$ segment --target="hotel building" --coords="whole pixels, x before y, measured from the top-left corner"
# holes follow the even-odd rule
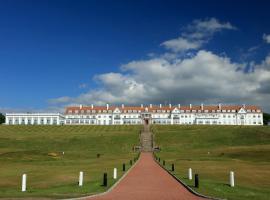
[[[126,106],[123,104],[120,106],[111,106],[108,104],[105,106],[81,106],[67,107],[64,114],[56,113],[6,113],[6,124],[11,125],[16,125],[20,124],[25,125],[99,125],[113,125],[136,124],[167,124],[190,125],[196,124],[203,125],[263,125],[263,113],[260,107],[251,105],[220,105],[222,104],[214,105],[194,105],[190,104],[189,106],[175,105],[152,105],[152,104],[145,106],[143,104],[139,106]]]

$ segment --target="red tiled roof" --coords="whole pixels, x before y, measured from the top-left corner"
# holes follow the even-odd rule
[[[123,106],[125,107],[119,106],[110,106],[109,105],[108,110],[113,111],[117,108],[121,111],[123,111],[134,110],[144,112],[147,108],[149,112],[153,112],[155,110],[167,110],[171,111],[175,109],[176,108],[179,110],[189,111],[196,110],[196,111],[200,110],[208,110],[210,113],[213,109],[214,111],[221,110],[227,110],[225,111],[232,110],[239,111],[242,107],[246,110],[253,110],[257,111],[260,110],[261,112],[261,108],[257,106],[253,105],[239,106],[241,105],[221,105],[221,109],[220,110],[219,105],[203,105],[203,109],[202,109],[201,105],[181,106],[180,107],[176,106],[162,106],[162,107],[152,105],[154,106],[143,106],[145,107],[137,106]],[[75,113],[76,109],[79,113],[83,113],[80,111],[86,111],[88,110],[93,111],[91,110],[100,111],[107,110],[106,106],[81,106],[83,107],[77,106],[73,106],[71,107],[67,107],[66,109],[66,113],[70,112]]]

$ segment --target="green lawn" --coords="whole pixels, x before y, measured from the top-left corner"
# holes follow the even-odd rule
[[[32,197],[63,198],[87,195],[104,191],[108,189],[114,182],[112,176],[114,167],[118,167],[118,174],[121,175],[122,163],[127,163],[127,169],[129,166],[129,160],[133,159],[137,154],[132,152],[132,147],[140,142],[138,136],[141,126],[7,126],[1,125],[0,130],[0,198],[15,197]],[[21,174],[27,173],[27,192],[21,192]],[[78,181],[79,171],[84,171],[84,187],[78,187]],[[108,188],[101,186],[104,171],[108,173]],[[97,154],[102,154],[98,159]]]
[[[161,147],[161,152],[156,154],[162,160],[166,160],[166,166],[169,170],[171,165],[174,162],[176,171],[173,173],[191,187],[194,185],[194,180],[190,181],[187,178],[188,169],[190,166],[193,170],[193,175],[198,172],[200,180],[200,187],[196,190],[203,194],[211,196],[229,199],[238,200],[254,199],[259,200],[266,200],[270,199],[270,127],[263,126],[257,127],[219,126],[174,126],[170,125],[166,126],[160,126],[156,125],[151,127],[153,131],[156,144]],[[229,180],[229,171],[235,171],[235,181],[236,187],[232,188],[228,186]]]

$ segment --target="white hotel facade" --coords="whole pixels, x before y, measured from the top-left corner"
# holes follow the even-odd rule
[[[105,106],[81,106],[67,107],[64,114],[58,113],[6,113],[6,124],[9,125],[113,125],[136,124],[167,124],[190,125],[196,124],[201,125],[263,125],[263,113],[260,107],[251,105],[220,105],[222,104],[214,105],[195,105],[183,106],[179,104],[173,107],[171,104],[165,106],[161,105],[157,106],[152,104],[145,106],[144,105],[138,106],[126,106],[123,104],[120,106],[111,106],[108,104]]]

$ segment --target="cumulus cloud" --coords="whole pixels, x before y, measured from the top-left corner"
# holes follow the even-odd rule
[[[192,57],[172,62],[163,58],[156,58],[145,60],[133,61],[126,64],[121,67],[123,73],[106,73],[95,76],[95,79],[100,83],[102,87],[96,90],[92,90],[77,97],[70,99],[69,104],[102,104],[109,103],[118,104],[122,103],[131,104],[168,102],[175,103],[198,103],[202,102],[215,103],[221,102],[232,103],[249,103],[266,105],[266,102],[270,100],[269,94],[266,90],[269,85],[270,77],[269,62],[268,58],[256,67],[255,71],[251,73],[246,73],[239,69],[243,68],[242,64],[234,63],[227,57],[217,55],[210,51],[202,50]],[[54,103],[62,103],[66,98],[53,99]]]
[[[266,43],[270,44],[270,34],[266,35],[268,34],[263,34],[263,39]]]
[[[163,46],[165,46],[165,48],[169,49],[175,52],[180,52],[193,49],[197,49],[201,46],[203,42],[201,41],[191,41],[185,38],[181,37],[178,38],[169,40],[162,43]]]
[[[183,31],[180,37],[166,41],[161,44],[163,46],[167,49],[171,50],[174,52],[184,52],[190,50],[198,49],[204,44],[208,42],[214,34],[220,31],[225,30],[236,30],[236,27],[235,27],[228,22],[223,23],[219,22],[220,21],[215,18],[211,18],[209,19],[199,20],[195,20],[190,24],[187,26],[183,28]]]
[[[92,78],[98,83],[99,87],[88,91],[76,97],[62,97],[49,100],[54,106],[59,105],[75,105],[82,104],[86,105],[93,104],[97,105],[114,104],[119,104],[123,103],[131,105],[145,103],[151,103],[156,104],[168,102],[185,104],[194,103],[198,104],[202,102],[210,104],[222,102],[222,103],[251,104],[261,105],[266,110],[270,110],[268,103],[270,100],[270,55],[259,63],[252,62],[253,70],[245,71],[246,65],[242,63],[233,62],[226,54],[219,55],[207,50],[200,50],[192,52],[186,52],[184,56],[180,57],[175,53],[168,51],[160,56],[153,54],[145,60],[135,60],[120,66],[119,72],[115,73],[111,72],[102,74],[97,74]],[[197,49],[215,33],[224,29],[237,29],[228,22],[222,23],[214,18],[206,20],[196,20],[186,27],[180,38],[166,41],[166,47],[175,52],[183,51],[180,49]],[[192,45],[188,43],[190,41],[194,42]],[[181,45],[177,46],[178,41]]]

